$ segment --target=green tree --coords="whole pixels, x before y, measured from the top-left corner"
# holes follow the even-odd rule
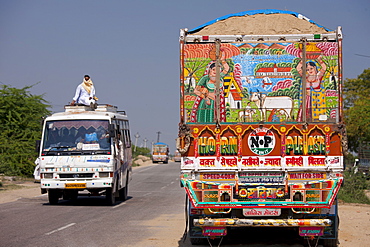
[[[359,145],[362,141],[370,141],[370,124],[369,126],[370,118],[370,67],[369,69],[365,69],[363,73],[359,75],[357,79],[346,79],[344,82],[344,91],[343,89],[344,97],[344,111],[348,140],[348,144],[349,150],[357,152]]]
[[[47,108],[49,107],[48,102],[44,100],[43,95],[32,95],[29,91],[34,85],[25,87],[20,89],[11,87],[3,84],[0,88],[0,173],[17,176],[30,176],[33,172],[35,166],[34,162],[37,156],[37,153],[35,149],[35,142],[41,138],[41,122],[42,118],[51,113]]]

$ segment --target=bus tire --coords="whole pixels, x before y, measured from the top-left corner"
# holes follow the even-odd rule
[[[128,182],[129,178],[127,174],[126,184],[125,187],[119,190],[119,199],[122,201],[126,201],[128,196]]]
[[[49,204],[52,205],[57,205],[59,200],[60,194],[58,190],[53,189],[49,189],[48,192],[48,196]]]
[[[111,188],[107,188],[106,191],[105,199],[107,204],[111,206],[112,205],[114,205],[116,201],[115,194],[114,192],[113,194],[113,189]]]

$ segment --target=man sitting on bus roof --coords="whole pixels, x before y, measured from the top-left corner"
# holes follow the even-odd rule
[[[95,89],[92,81],[89,75],[85,75],[82,83],[77,86],[76,91],[74,98],[70,105],[83,105],[90,106],[95,109],[96,109],[97,103],[95,102],[99,99],[95,96]]]

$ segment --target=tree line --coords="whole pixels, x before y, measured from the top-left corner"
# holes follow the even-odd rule
[[[21,88],[16,88],[6,85],[1,85],[0,90],[0,174],[16,176],[31,176],[35,166],[34,162],[38,155],[35,148],[36,140],[41,140],[42,119],[51,114],[50,105],[44,98],[45,95],[34,95],[29,91],[34,85],[28,86]],[[354,157],[351,152],[357,153],[362,143],[370,141],[370,67],[362,72],[357,78],[344,80],[343,91],[344,122],[346,127],[347,133],[349,154],[345,157],[345,161],[349,164],[353,164]]]

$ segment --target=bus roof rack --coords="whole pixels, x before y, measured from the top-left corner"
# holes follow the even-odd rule
[[[117,106],[113,106],[108,104],[103,104],[105,105],[97,105],[97,107],[98,108],[94,109],[89,106],[82,105],[74,106],[66,105],[64,106],[65,110],[65,112],[77,112],[90,111],[107,112],[117,112]]]

